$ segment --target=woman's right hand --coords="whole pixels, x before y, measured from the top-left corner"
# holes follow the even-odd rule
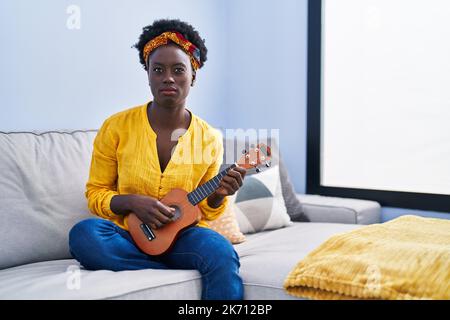
[[[111,209],[114,213],[123,214],[134,213],[145,224],[154,229],[160,228],[171,221],[174,215],[175,209],[165,205],[158,200],[149,196],[132,194],[134,195],[118,195],[113,197],[111,201]]]

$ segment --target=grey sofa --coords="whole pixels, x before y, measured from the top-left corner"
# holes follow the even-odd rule
[[[106,270],[90,271],[83,269],[69,254],[67,237],[70,229],[76,222],[86,218],[95,218],[87,209],[84,194],[88,173],[95,130],[85,131],[32,133],[28,132],[0,133],[0,215],[2,219],[0,226],[0,299],[199,299],[201,288],[200,274],[194,270],[147,270],[114,272]],[[245,299],[295,299],[285,293],[282,286],[285,278],[298,261],[332,235],[357,228],[364,224],[380,222],[380,207],[378,202],[298,194],[305,213],[311,221],[307,223],[295,222],[289,227],[246,235],[247,241],[234,246],[241,257],[241,272],[245,285]]]

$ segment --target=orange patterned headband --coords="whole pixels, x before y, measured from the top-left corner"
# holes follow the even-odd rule
[[[200,50],[193,44],[183,37],[182,33],[176,32],[165,32],[160,35],[154,38],[147,43],[144,47],[143,52],[143,57],[146,64],[148,57],[152,51],[161,46],[167,44],[170,39],[172,41],[178,45],[189,55],[192,66],[196,70],[200,68]]]

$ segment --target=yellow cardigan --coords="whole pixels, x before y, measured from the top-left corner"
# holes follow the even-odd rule
[[[181,188],[189,192],[218,174],[223,155],[223,146],[221,133],[191,112],[191,122],[187,131],[180,137],[169,162],[163,173],[161,170],[157,150],[156,135],[149,123],[147,115],[147,103],[118,113],[110,117],[104,122],[95,139],[92,156],[89,178],[86,187],[86,194],[89,209],[95,214],[101,217],[112,221],[120,227],[128,231],[127,215],[117,215],[110,210],[110,203],[113,196],[123,194],[137,194],[146,195],[159,199],[163,198],[172,188]],[[227,204],[227,197],[218,208],[211,208],[205,199],[198,204],[202,214],[202,218],[198,225],[208,227],[207,221],[215,219],[223,213]]]

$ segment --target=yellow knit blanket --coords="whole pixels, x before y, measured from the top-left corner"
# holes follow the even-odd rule
[[[333,236],[312,252],[293,269],[285,280],[284,286],[287,293],[295,296],[316,299],[450,299],[450,220],[428,218],[406,215],[385,223],[366,226],[353,231]]]

